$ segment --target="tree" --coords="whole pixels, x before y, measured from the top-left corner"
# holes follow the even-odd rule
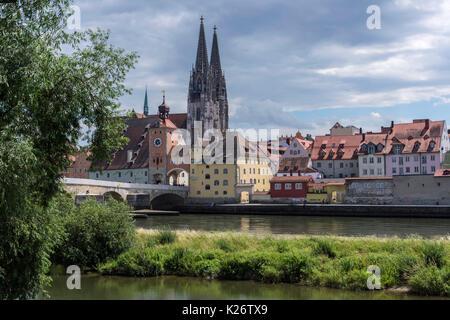
[[[68,33],[65,28],[69,13],[70,0],[30,0],[11,3],[0,3],[0,207],[1,211],[0,262],[0,298],[26,298],[34,296],[46,283],[45,273],[49,265],[48,257],[56,237],[52,235],[51,218],[47,207],[50,200],[60,189],[60,173],[70,165],[67,155],[74,153],[81,139],[86,138],[94,164],[109,160],[113,151],[122,147],[126,140],[122,136],[124,124],[119,116],[119,97],[131,91],[123,85],[127,72],[135,65],[138,56],[108,44],[109,32],[99,30]]]

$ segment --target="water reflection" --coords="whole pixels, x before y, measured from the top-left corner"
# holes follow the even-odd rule
[[[265,216],[243,215],[222,215],[212,214],[194,215],[186,214],[177,216],[151,216],[146,219],[138,219],[135,223],[137,227],[147,228],[156,228],[161,226],[168,225],[173,229],[180,230],[223,231],[236,231],[281,234],[339,235],[344,236],[365,236],[369,235],[406,237],[412,235],[418,235],[424,237],[441,237],[450,235],[450,219],[428,219],[418,218],[414,219],[402,218],[366,218],[344,217],[316,217],[294,216]]]
[[[53,276],[53,286],[48,290],[52,299],[80,299],[111,299],[122,300],[129,299],[136,300],[175,299],[179,300],[188,299],[210,300],[237,299],[290,300],[345,299],[427,299],[423,297],[419,297],[387,291],[364,291],[358,292],[325,288],[313,288],[290,284],[267,284],[250,281],[227,281],[207,280],[196,278],[170,276],[151,278],[137,278],[106,276],[100,276],[96,274],[82,275],[81,284],[81,290],[68,290],[66,286],[66,276]]]

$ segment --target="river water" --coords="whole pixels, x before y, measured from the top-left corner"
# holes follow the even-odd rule
[[[207,214],[199,215],[183,214],[176,216],[150,216],[146,219],[137,219],[134,224],[140,228],[148,229],[168,226],[175,230],[220,231],[234,231],[260,233],[287,234],[355,236],[406,237],[412,235],[416,235],[427,238],[450,236],[450,219],[402,218],[380,218],[330,217],[281,216],[245,215],[229,215]]]
[[[67,276],[53,276],[53,286],[49,289],[50,299],[71,300],[97,299],[104,300],[110,299],[121,300],[142,300],[176,299],[221,300],[230,299],[237,300],[250,299],[273,300],[315,300],[320,299],[333,300],[344,299],[348,300],[353,299],[431,299],[426,297],[420,297],[389,291],[366,291],[358,292],[326,288],[305,287],[293,284],[268,284],[250,281],[230,281],[208,280],[196,278],[168,276],[149,278],[140,278],[109,276],[102,276],[95,274],[82,275],[80,290],[68,290],[66,284]]]

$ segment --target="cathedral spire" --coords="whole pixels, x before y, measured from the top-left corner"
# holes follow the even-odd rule
[[[197,54],[196,60],[195,69],[198,72],[207,72],[208,68],[208,58],[206,42],[205,37],[204,27],[203,20],[204,20],[203,15],[200,20],[201,20],[199,35]]]
[[[144,103],[143,110],[144,108],[143,112],[145,116],[148,116],[149,112],[148,101],[147,91],[147,87],[146,85],[145,94]]]
[[[211,61],[210,63],[212,71],[214,76],[220,76],[222,72],[221,67],[219,50],[217,37],[216,30],[216,26],[214,26],[214,31],[212,48],[211,55]]]

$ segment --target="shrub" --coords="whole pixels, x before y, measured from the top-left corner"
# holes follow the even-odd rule
[[[331,241],[327,239],[321,238],[313,239],[314,242],[315,240],[315,244],[313,247],[313,253],[317,255],[323,254],[329,257],[330,258],[335,258],[336,256],[336,252],[334,247]]]
[[[408,283],[410,286],[412,292],[422,295],[449,296],[450,296],[450,267],[440,269],[434,265],[426,266],[422,268],[414,275],[410,278]]]
[[[282,255],[280,263],[280,268],[282,273],[281,278],[283,282],[295,283],[305,279],[307,275],[311,273],[312,269],[312,263],[310,257],[299,253],[290,252]]]
[[[157,230],[156,238],[157,242],[158,242],[163,245],[166,244],[174,243],[177,237],[176,231],[171,230],[170,227],[166,226],[167,227],[162,227]]]
[[[235,250],[234,246],[228,240],[223,238],[220,238],[214,241],[216,247],[226,252],[231,252]]]
[[[64,228],[65,237],[61,242],[56,249],[53,261],[59,263],[66,265],[74,264],[82,266],[93,267],[105,262],[109,259],[114,259],[131,247],[135,239],[135,229],[132,219],[129,214],[130,208],[125,204],[112,199],[106,203],[102,204],[93,199],[88,199],[65,216],[62,223]]]
[[[172,254],[165,258],[164,263],[164,269],[166,274],[183,275],[194,275],[195,271],[193,270],[193,266],[196,260],[196,256],[193,251],[185,248],[180,248],[176,247],[178,248],[174,248]]]
[[[263,265],[261,271],[261,275],[262,281],[270,283],[276,283],[281,281],[282,277],[282,273],[278,269],[271,265]]]
[[[440,268],[445,264],[445,248],[443,244],[444,243],[440,243],[433,241],[424,241],[423,246],[422,244],[421,250],[425,260],[426,264],[430,265],[433,264]]]

